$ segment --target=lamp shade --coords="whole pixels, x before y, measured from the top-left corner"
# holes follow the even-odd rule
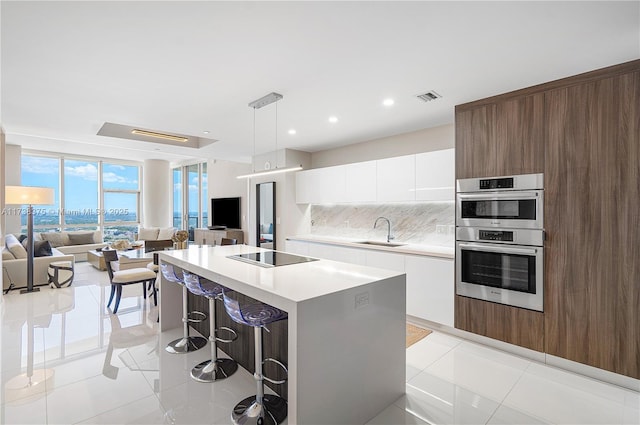
[[[54,189],[43,187],[19,186],[5,186],[5,204],[24,205],[53,205],[55,202],[55,198]]]

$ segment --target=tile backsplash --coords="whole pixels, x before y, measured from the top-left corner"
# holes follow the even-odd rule
[[[364,239],[365,240],[386,240],[387,232],[387,223],[383,220],[379,221],[377,229],[372,228],[377,217],[387,217],[391,222],[391,232],[397,242],[454,247],[455,219],[455,205],[453,201],[437,202],[390,204],[353,204],[311,205],[311,231],[313,235]]]

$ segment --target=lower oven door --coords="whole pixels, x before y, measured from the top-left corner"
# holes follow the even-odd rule
[[[543,312],[543,247],[483,243],[456,242],[456,293],[460,295]]]

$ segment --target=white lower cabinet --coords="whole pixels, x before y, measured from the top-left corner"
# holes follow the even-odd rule
[[[321,243],[287,240],[286,245],[286,250],[292,253],[348,263],[380,268],[406,273],[407,314],[418,318],[435,322],[452,327],[454,326],[454,259],[412,255],[398,254],[374,250],[353,248]]]
[[[407,277],[407,314],[420,318],[443,324],[452,327],[454,326],[454,259],[414,256],[405,256],[405,266]]]
[[[291,253],[305,256],[309,256],[309,248],[310,244],[307,242],[301,241],[285,240],[285,251]]]
[[[363,250],[352,248],[342,247],[334,245],[310,243],[307,256],[315,257],[330,260],[363,265],[365,264],[365,256]]]
[[[366,266],[392,270],[404,273],[405,271],[405,256],[401,254],[394,254],[381,251],[364,250],[366,257]],[[408,295],[408,288],[407,293]]]

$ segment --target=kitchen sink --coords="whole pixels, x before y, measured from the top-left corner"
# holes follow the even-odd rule
[[[401,243],[386,242],[380,241],[363,241],[361,242],[357,242],[355,243],[366,245],[370,245],[388,247],[397,247],[402,246],[407,244]]]

